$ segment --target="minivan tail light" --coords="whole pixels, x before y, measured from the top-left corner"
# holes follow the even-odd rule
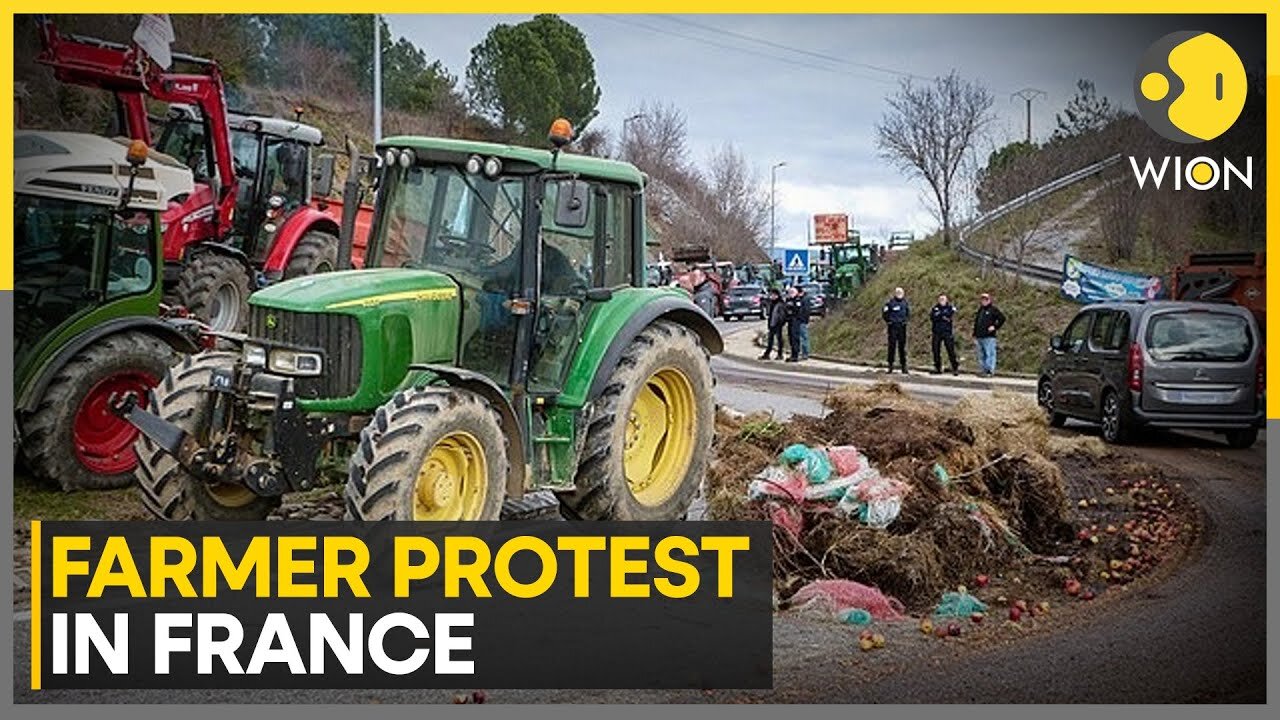
[[[1142,391],[1143,355],[1140,345],[1136,342],[1131,344],[1128,357],[1127,375],[1129,389],[1138,392]]]

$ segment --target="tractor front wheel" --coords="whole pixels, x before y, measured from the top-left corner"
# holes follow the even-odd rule
[[[179,303],[187,308],[193,315],[209,324],[213,330],[225,332],[242,332],[246,329],[248,320],[248,298],[250,294],[251,280],[248,270],[243,263],[234,258],[212,252],[204,252],[191,259],[182,269],[175,294]]]
[[[499,519],[505,493],[508,465],[505,439],[497,413],[479,395],[462,389],[420,388],[400,392],[377,410],[373,419],[362,431],[359,446],[350,461],[346,490],[347,520],[477,521]]]
[[[714,431],[713,383],[708,354],[695,333],[680,324],[657,320],[631,341],[595,405],[573,491],[559,494],[563,515],[570,519],[599,520],[673,520],[685,517],[707,469]]]
[[[311,231],[304,234],[299,240],[284,271],[284,280],[320,273],[333,271],[337,268],[338,238],[325,232]]]
[[[263,520],[281,503],[281,498],[259,496],[242,485],[209,483],[190,474],[175,459],[144,435],[139,437],[136,447],[139,460],[136,475],[143,504],[156,516],[165,520]],[[180,427],[190,435],[203,441],[207,439],[213,395],[206,390],[215,369],[232,367],[236,356],[229,352],[207,352],[185,359],[167,373],[159,386],[152,391],[150,403],[154,413]]]
[[[142,399],[164,374],[175,354],[169,345],[153,336],[138,332],[126,332],[103,338],[76,354],[59,369],[45,391],[36,410],[22,421],[22,454],[29,468],[43,479],[59,484],[64,490],[121,488],[130,485],[137,460],[133,447],[138,431],[110,410],[110,401],[113,395],[133,392]]]

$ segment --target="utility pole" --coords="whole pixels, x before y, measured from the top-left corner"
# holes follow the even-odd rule
[[[772,261],[776,244],[776,175],[779,168],[786,166],[787,162],[783,161],[775,164],[771,167],[770,206],[770,242],[769,251],[770,259]]]
[[[1015,98],[1024,100],[1026,107],[1026,142],[1031,144],[1032,138],[1031,119],[1032,101],[1038,97],[1047,97],[1047,93],[1038,89],[1030,88],[1026,88],[1012,94],[1010,99],[1012,102]]]
[[[620,153],[622,160],[629,160],[626,156],[627,144],[627,140],[629,136],[629,128],[631,123],[647,117],[642,113],[637,113],[624,119],[622,125],[622,133]]]
[[[380,14],[373,14],[374,35],[373,68],[373,136],[375,144],[382,140],[382,99],[381,76],[381,40],[380,36],[381,24]]]

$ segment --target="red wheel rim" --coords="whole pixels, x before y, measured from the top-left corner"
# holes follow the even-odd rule
[[[93,386],[81,402],[74,419],[73,432],[74,451],[79,462],[91,472],[103,475],[114,475],[132,471],[138,462],[132,445],[138,436],[138,429],[111,412],[109,401],[113,394],[136,393],[139,398],[139,406],[145,408],[147,404],[147,391],[158,383],[159,379],[144,371],[127,371],[108,376]]]

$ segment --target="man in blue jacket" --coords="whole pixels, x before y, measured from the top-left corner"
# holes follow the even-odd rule
[[[958,365],[955,350],[953,324],[955,309],[950,303],[947,294],[940,294],[937,299],[937,304],[931,309],[932,353],[934,369],[931,374],[940,374],[942,370],[941,349],[945,345],[953,376],[958,374]]]
[[[888,331],[888,372],[892,374],[894,365],[895,349],[898,354],[902,374],[908,374],[906,352],[906,330],[910,312],[903,288],[899,287],[894,290],[893,295],[886,303],[883,308],[882,315]]]

